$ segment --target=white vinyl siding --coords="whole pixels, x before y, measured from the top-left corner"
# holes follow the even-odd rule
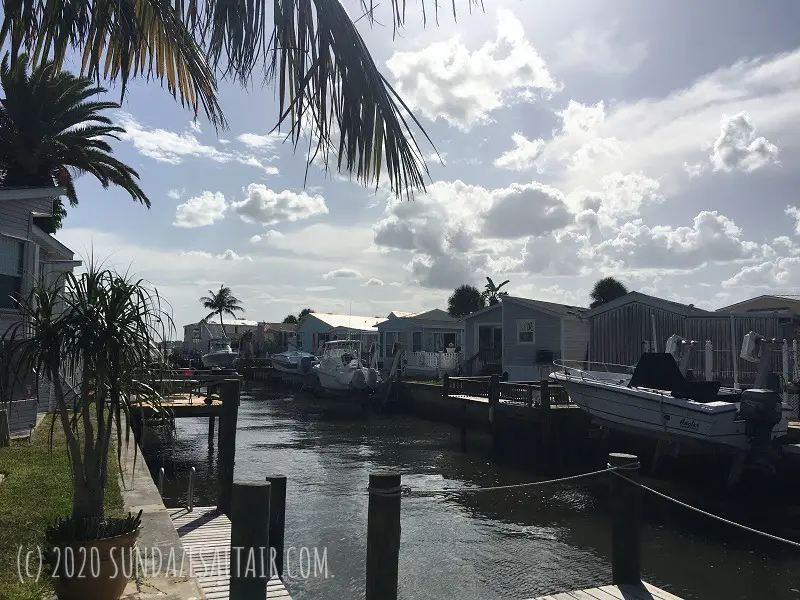
[[[12,296],[22,295],[23,271],[25,243],[20,240],[0,234],[0,309],[14,309],[15,305],[12,300]]]
[[[535,344],[536,340],[535,331],[535,320],[529,319],[522,320],[517,320],[517,344]]]

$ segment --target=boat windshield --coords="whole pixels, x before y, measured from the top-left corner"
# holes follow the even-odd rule
[[[340,358],[344,356],[349,356],[352,358],[360,358],[361,350],[361,342],[354,340],[342,340],[338,341],[327,342],[324,348],[324,356],[332,358]]]
[[[212,340],[210,344],[210,351],[213,352],[230,351],[230,343],[226,340]]]

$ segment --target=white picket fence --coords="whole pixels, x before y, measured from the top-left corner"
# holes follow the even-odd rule
[[[405,364],[406,368],[434,373],[441,370],[446,371],[455,369],[463,358],[463,353],[459,352],[433,352],[420,351],[416,352],[407,352]]]

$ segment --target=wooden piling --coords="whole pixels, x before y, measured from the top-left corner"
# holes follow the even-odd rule
[[[467,449],[467,401],[462,399],[461,406],[460,443],[461,451],[466,453]]]
[[[214,444],[215,426],[215,416],[209,416],[208,431],[208,444],[209,450],[213,449]]]
[[[398,600],[398,572],[400,537],[401,475],[392,473],[375,473],[369,475],[369,490],[366,577],[366,600]]]
[[[551,407],[551,400],[549,388],[549,381],[543,378],[540,382],[540,405],[543,415],[541,427],[542,427],[542,438],[545,444],[549,444],[552,436],[552,415],[550,411]]]
[[[495,452],[500,452],[502,443],[502,433],[500,424],[499,405],[500,396],[499,383],[500,380],[498,374],[492,374],[490,377],[488,393],[489,418],[492,434],[493,448]]]
[[[0,447],[8,447],[10,444],[10,430],[8,412],[3,408],[0,412]]]
[[[239,393],[239,379],[225,379],[220,386],[220,395],[222,403],[222,413],[220,417],[218,458],[219,456],[219,480],[218,509],[230,517],[231,513],[231,498],[233,483],[235,456],[236,432],[238,415]]]
[[[285,475],[272,475],[266,477],[266,481],[270,483],[270,503],[269,536],[270,555],[271,565],[274,564],[276,572],[269,575],[283,577],[284,538],[285,530],[287,479]],[[271,561],[274,555],[274,562]]]
[[[612,581],[613,585],[636,584],[641,583],[640,508],[639,488],[613,473],[609,475],[611,480],[610,493],[612,528]],[[618,472],[635,481],[638,471],[638,457],[630,454],[610,453],[608,462],[611,467],[635,465]]]
[[[270,483],[265,482],[237,482],[233,484],[230,517],[231,523],[230,600],[249,600],[266,598],[267,583],[270,569],[269,542],[270,496]]]
[[[449,396],[449,374],[445,372],[443,376],[442,389],[442,396],[443,400],[447,400]]]

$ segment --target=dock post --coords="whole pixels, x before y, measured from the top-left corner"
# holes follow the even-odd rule
[[[9,420],[8,413],[4,408],[0,412],[0,447],[8,447],[10,444],[10,437]]]
[[[270,485],[270,506],[269,529],[270,563],[270,570],[274,564],[277,573],[270,573],[270,577],[276,575],[282,578],[283,574],[284,541],[285,525],[287,479],[285,475],[272,475],[265,478]]]
[[[165,475],[165,471],[164,467],[159,468],[158,481],[158,490],[159,494],[163,499],[164,489]]]
[[[501,449],[502,433],[500,426],[499,401],[500,397],[499,382],[500,380],[498,374],[491,374],[489,382],[488,396],[489,418],[492,434],[493,450],[498,453]]]
[[[230,517],[231,521],[230,600],[249,600],[266,597],[270,566],[269,557],[270,483],[265,482],[237,482],[233,484]]]
[[[222,413],[220,417],[219,438],[219,480],[218,509],[230,517],[231,509],[231,497],[233,485],[237,420],[238,416],[239,392],[239,379],[225,379],[220,387],[222,406]]]
[[[209,416],[208,431],[208,442],[209,450],[212,450],[214,445],[215,425],[215,416]]]
[[[449,374],[444,372],[443,379],[442,392],[442,396],[443,400],[447,400],[449,396]]]
[[[533,406],[533,386],[527,383],[526,388],[526,406],[531,407]]]
[[[610,474],[611,479],[610,496],[612,527],[612,585],[641,584],[640,530],[640,509],[639,488],[614,474]],[[612,467],[632,465],[620,472],[629,478],[635,480],[639,467],[639,463],[637,455],[610,452],[608,464]]]
[[[462,400],[461,405],[461,412],[460,447],[462,452],[467,452],[467,404],[466,400]]]
[[[543,412],[542,425],[542,438],[545,443],[549,443],[551,440],[551,424],[552,416],[550,411],[551,407],[551,400],[549,386],[549,381],[543,378],[540,382],[540,407]]]
[[[398,584],[400,535],[401,475],[392,473],[375,473],[369,475],[369,493],[366,572],[366,600],[398,600]]]

